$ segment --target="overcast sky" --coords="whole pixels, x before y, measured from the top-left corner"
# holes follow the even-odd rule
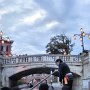
[[[90,0],[0,0],[0,29],[4,32],[4,36],[9,36],[10,38],[10,39],[14,40],[14,42],[12,46],[12,53],[15,54],[42,54],[46,53],[46,49],[45,47],[50,40],[50,38],[56,35],[64,33],[67,36],[72,39],[75,44],[72,54],[79,54],[82,50],[81,43],[78,36],[77,40],[73,40],[73,35],[77,33],[79,34],[80,33],[80,29],[81,27],[83,28],[85,32],[90,33]],[[85,49],[89,49],[90,51],[90,41],[86,36],[84,40],[85,45]]]

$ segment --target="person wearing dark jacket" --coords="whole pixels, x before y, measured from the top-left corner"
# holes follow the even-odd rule
[[[59,74],[59,80],[62,84],[63,82],[63,86],[62,90],[72,90],[73,76],[72,72],[70,70],[69,66],[64,62],[60,59],[58,59],[55,61],[56,65],[60,68],[58,68]]]

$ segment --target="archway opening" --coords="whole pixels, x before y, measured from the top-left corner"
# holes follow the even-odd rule
[[[9,81],[10,87],[14,87],[18,85],[17,84],[18,80],[22,78],[23,77],[34,74],[40,74],[45,73],[46,74],[50,74],[51,70],[52,72],[57,68],[47,67],[37,67],[39,68],[34,68],[23,71],[15,74],[9,77]]]

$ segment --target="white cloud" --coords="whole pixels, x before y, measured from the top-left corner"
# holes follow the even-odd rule
[[[51,21],[48,21],[46,22],[42,25],[38,27],[39,26],[36,27],[34,32],[36,33],[40,33],[45,34],[48,32],[48,34],[50,30],[51,31],[55,28],[61,25],[62,24],[57,21],[53,21],[55,20]]]
[[[1,3],[5,0],[0,0],[0,4]]]
[[[18,45],[15,45],[16,47],[13,47],[13,52],[15,54],[16,52],[17,54],[42,54],[43,53],[44,54],[45,53],[45,50],[43,50],[41,51],[40,49],[37,49],[37,47],[30,45],[24,43],[24,44],[22,43],[22,46],[21,47],[18,47]],[[23,51],[24,48],[24,51]],[[20,48],[18,49],[18,48]],[[17,48],[16,47],[17,47]],[[16,49],[15,48],[16,48]]]
[[[0,11],[0,15],[2,15],[7,14],[13,12],[18,11],[20,7],[15,5],[13,7],[11,6],[6,7],[8,6],[4,7],[6,8],[1,8]]]
[[[16,25],[14,25],[9,29],[14,32],[18,30],[16,30]]]
[[[24,18],[20,19],[20,22],[24,24],[31,25],[35,24],[36,22],[36,21],[44,19],[46,15],[46,12],[43,10],[38,10],[34,11],[32,15],[26,16]]]
[[[46,24],[46,28],[51,29],[59,25],[60,23],[56,21],[52,21]]]
[[[86,5],[86,4],[90,4],[90,0],[76,0],[77,4],[79,4],[79,6]]]
[[[8,2],[7,4],[8,1],[2,0],[0,0],[1,7],[0,8],[0,16],[2,16],[6,14],[9,14],[13,12],[20,13],[24,11],[25,9],[29,9],[32,10],[36,7],[35,6],[37,7],[36,3],[32,0],[26,2],[25,0],[20,0],[12,1],[9,6]],[[9,0],[9,2],[10,2],[10,1]]]
[[[45,51],[45,44],[47,44],[52,35],[53,36],[54,36],[63,32],[69,36],[70,36],[76,33],[80,33],[80,31],[81,25],[82,25],[85,31],[88,32],[89,32],[90,24],[89,26],[90,20],[90,11],[89,13],[90,7],[90,1],[88,0],[76,0],[74,1],[70,0],[70,2],[63,0],[50,0],[52,1],[46,0],[8,0],[0,0],[0,17],[1,21],[0,24],[1,24],[6,35],[7,36],[11,36],[11,40],[12,39],[15,41],[12,46],[13,46],[13,53],[20,54],[24,53],[35,54],[44,53]],[[81,46],[82,45],[77,42],[76,41],[76,46],[74,49],[74,53],[80,52],[81,48]],[[77,51],[75,50],[77,47]],[[76,40],[78,41],[80,40]],[[77,45],[78,43],[79,45]]]

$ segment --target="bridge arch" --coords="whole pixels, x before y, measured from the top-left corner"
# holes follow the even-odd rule
[[[45,73],[46,74],[50,74],[51,71],[54,72],[52,71],[57,70],[57,68],[53,67],[55,68],[51,67],[33,67],[35,68],[31,68],[20,72],[16,73],[9,77],[9,81],[10,87],[18,86],[17,85],[18,80],[22,78],[23,77],[34,74],[41,74]],[[80,75],[78,75],[78,74],[73,72],[75,78],[80,77]],[[57,71],[52,75],[59,77],[57,76],[59,75]]]
[[[73,75],[80,77],[78,76],[82,76],[82,62],[80,56],[76,55],[71,55],[73,56],[69,55],[54,55],[48,54],[50,55],[37,55],[23,56],[13,57],[7,60],[5,59],[3,63],[2,78],[2,86],[14,86],[14,82],[17,83],[17,80],[25,76],[30,75],[33,70],[34,70],[34,72],[38,73],[40,73],[35,71],[42,71],[44,71],[39,69],[41,68],[46,68],[53,69],[53,70],[58,68],[55,63],[55,60],[59,58],[60,58],[69,65],[70,68],[73,73],[76,73]],[[47,72],[46,72],[47,74],[49,73]],[[46,71],[48,71],[47,69]],[[44,72],[40,72],[42,73]],[[50,71],[49,72],[50,74]]]
[[[50,74],[51,70],[53,71],[58,68],[48,67],[36,67],[38,68],[33,68],[26,70],[22,71],[12,75],[12,76],[9,77],[9,82],[11,87],[12,87],[17,85],[17,81],[23,77],[26,76],[34,74],[40,74],[45,73],[46,74]]]

